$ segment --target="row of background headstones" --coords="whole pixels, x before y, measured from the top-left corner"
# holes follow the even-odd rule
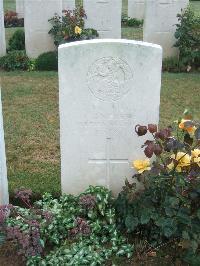
[[[145,0],[126,0],[128,4],[128,16],[134,18],[140,19],[144,19],[145,4]],[[16,11],[18,15],[19,18],[24,18],[24,0],[16,0]],[[76,4],[79,1],[73,0],[62,0],[63,9],[67,9],[71,10],[75,8]],[[79,3],[82,4],[84,0],[80,0]],[[90,1],[91,3],[96,1]]]
[[[174,34],[178,20],[176,16],[184,8],[189,4],[189,0],[128,0],[128,16],[143,19],[144,17],[143,41],[159,44],[162,46],[164,51],[163,56],[166,57],[171,57],[177,55],[178,51],[174,46],[175,40]],[[47,19],[51,18],[56,13],[61,15],[63,9],[73,9],[75,6],[75,0],[48,0],[48,6],[47,4],[47,0],[16,0],[16,10],[19,15],[25,19],[25,29],[26,49],[27,55],[31,58],[35,58],[41,53],[55,49],[52,38],[48,33],[51,26]],[[87,18],[84,25],[88,28],[95,28],[99,33],[100,38],[121,38],[121,22],[122,0],[106,0],[102,1],[94,0],[83,0],[83,6],[87,14]],[[2,48],[3,53],[5,53],[5,48]],[[5,42],[1,43],[3,47]]]

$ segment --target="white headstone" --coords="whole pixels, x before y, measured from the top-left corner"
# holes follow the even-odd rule
[[[146,3],[145,20],[143,34],[143,40],[149,42],[155,43],[161,45],[163,49],[163,57],[172,57],[177,55],[178,49],[172,46],[175,44],[176,40],[174,35],[176,30],[176,26],[174,25],[178,23],[177,13],[181,13],[181,9],[186,8],[190,0],[147,0]]]
[[[24,18],[24,0],[16,0],[16,11],[18,18]]]
[[[61,168],[62,190],[63,192],[76,194],[81,192],[90,185],[100,185],[105,186],[112,190],[114,195],[120,191],[124,183],[125,178],[130,179],[133,174],[131,167],[133,159],[144,159],[144,154],[141,149],[144,138],[138,138],[134,133],[134,128],[137,124],[158,123],[159,115],[162,50],[160,46],[141,42],[122,40],[106,39],[108,40],[97,40],[77,42],[59,46],[59,93],[60,115],[61,159]]]
[[[1,88],[0,91],[0,205],[8,204],[9,200],[8,190],[7,171],[6,164],[5,145],[4,138],[3,121],[3,117],[1,99]]]
[[[54,42],[52,37],[48,33],[52,26],[48,21],[51,18],[57,13],[60,15],[62,14],[62,0],[48,0],[48,5],[46,0],[25,0],[24,5],[24,16],[25,38],[26,49],[27,55],[31,58],[35,58],[42,53],[49,51],[55,50]]]
[[[128,16],[132,18],[136,18],[142,20],[140,19],[144,19],[145,5],[145,0],[128,0]]]
[[[75,0],[62,0],[63,4],[62,9],[65,10],[74,10],[75,8]]]
[[[85,27],[88,28],[93,28],[97,30],[100,38],[121,38],[121,19],[122,1],[120,0],[84,0],[83,4],[87,17],[85,21]]]
[[[6,46],[5,35],[4,20],[4,14],[3,5],[3,1],[1,0],[0,3],[0,57],[5,55],[6,53]]]

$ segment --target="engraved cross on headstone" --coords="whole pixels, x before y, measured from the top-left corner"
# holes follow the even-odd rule
[[[129,163],[128,159],[120,159],[122,158],[116,159],[112,159],[111,156],[111,138],[109,137],[107,138],[106,139],[106,158],[100,159],[89,159],[88,162],[90,164],[106,164],[106,182],[107,186],[109,185],[109,181],[111,176],[110,169],[111,171],[111,164],[129,164]]]

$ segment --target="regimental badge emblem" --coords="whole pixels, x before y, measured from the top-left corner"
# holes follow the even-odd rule
[[[120,99],[125,95],[126,95],[131,88],[131,83],[133,79],[133,74],[131,69],[127,62],[119,58],[109,57],[105,57],[96,60],[89,68],[87,75],[87,83],[90,90],[93,95],[97,98],[104,101],[116,101]]]

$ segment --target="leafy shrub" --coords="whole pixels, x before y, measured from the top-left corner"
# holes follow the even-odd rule
[[[9,48],[10,52],[12,50],[25,50],[25,35],[24,30],[18,29],[18,30],[14,32],[13,36],[10,38],[9,43]]]
[[[98,35],[97,31],[94,29],[84,29],[84,20],[86,16],[84,9],[80,8],[78,8],[72,11],[70,10],[63,10],[63,15],[61,18],[57,13],[53,18],[49,19],[49,21],[52,25],[52,27],[50,31],[49,30],[49,34],[53,36],[54,40],[54,44],[57,46],[63,43],[81,40],[87,39],[91,39],[97,37]]]
[[[200,123],[191,120],[190,114],[186,112],[184,118],[176,123],[174,127],[169,127],[158,131],[157,126],[150,124],[147,126],[137,126],[136,129],[138,136],[142,136],[149,132],[152,136],[150,140],[146,140],[143,146],[147,159],[134,161],[133,166],[139,173],[134,175],[135,181],[132,183],[126,181],[125,185],[116,202],[119,225],[135,236],[136,235],[143,239],[147,239],[153,249],[166,243],[176,242],[179,250],[181,254],[185,253],[184,256],[186,260],[193,258],[193,265],[198,265],[198,250],[200,243],[200,140]],[[155,155],[157,160],[151,164],[149,158]],[[137,181],[140,183],[139,190]],[[173,132],[177,134],[176,138]]]
[[[135,18],[131,18],[127,16],[122,16],[122,21],[123,25],[131,27],[139,27],[143,25],[143,20],[140,20]]]
[[[26,54],[25,51],[10,51],[8,54],[3,57],[0,58],[0,68],[1,68],[7,71],[22,70],[27,70],[29,67],[29,59]]]
[[[21,208],[16,206],[12,206],[10,216],[3,212],[4,216],[2,220],[6,226],[5,231],[8,239],[15,242],[21,255],[27,260],[27,265],[55,265],[59,266],[66,265],[102,265],[112,256],[124,256],[131,257],[133,250],[133,246],[127,243],[126,239],[119,233],[116,224],[115,210],[113,207],[113,200],[111,196],[111,192],[102,187],[94,187],[90,186],[86,191],[78,196],[64,195],[57,199],[53,199],[51,195],[47,193],[43,196],[42,200],[38,201],[32,206],[30,199],[32,192],[26,189],[21,189],[16,191],[16,197],[21,199],[26,208]]]
[[[24,27],[24,20],[23,18],[19,18],[17,17],[17,13],[13,11],[7,11],[4,15],[4,23],[6,28],[9,27]]]
[[[170,57],[172,58],[166,58],[163,60],[162,69],[164,71],[177,73],[180,72],[185,72],[187,69],[185,65],[182,65],[184,64],[180,62],[179,58],[175,57]]]
[[[47,52],[40,55],[39,56],[36,60],[35,63],[35,69],[38,70],[44,70],[49,71],[54,70],[58,70],[58,55],[57,51],[49,51],[51,52]]]
[[[179,59],[181,63],[190,68],[199,68],[200,66],[200,16],[195,16],[194,12],[190,9],[188,8],[181,14],[177,15],[179,23],[177,25],[176,23],[177,29],[175,33],[175,37],[177,40],[174,46],[179,48]]]

